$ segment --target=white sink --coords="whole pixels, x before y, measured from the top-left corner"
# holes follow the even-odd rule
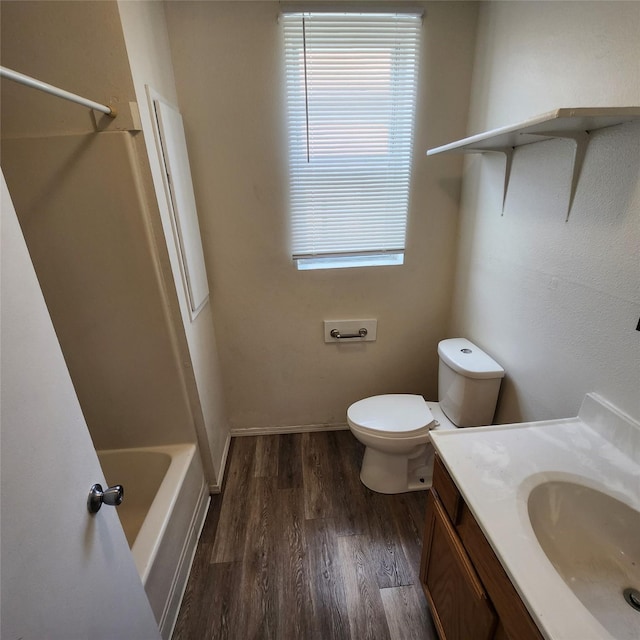
[[[640,596],[640,513],[619,500],[605,493],[583,485],[564,481],[549,481],[535,487],[528,497],[528,512],[533,530],[541,547],[559,575],[588,610],[614,638],[622,640],[638,640],[640,636],[640,611],[634,609],[623,597],[625,589],[634,588]]]
[[[460,429],[432,433],[433,444],[523,601],[545,640],[640,640],[640,613],[627,604],[621,592],[628,587],[640,588],[640,424],[595,394],[587,394],[577,417],[539,422]]]

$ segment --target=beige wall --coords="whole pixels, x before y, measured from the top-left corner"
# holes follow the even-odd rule
[[[184,365],[184,372],[200,450],[208,479],[212,488],[219,488],[222,480],[223,467],[229,443],[229,430],[226,418],[212,313],[212,304],[208,302],[194,320],[190,319],[187,296],[180,273],[180,266],[172,229],[170,207],[163,180],[163,168],[154,137],[153,112],[144,85],[149,85],[171,103],[178,104],[163,3],[157,2],[135,2],[125,1],[118,4],[141,117],[159,215],[154,217],[159,253],[165,261],[164,272],[171,275],[166,283],[173,294],[166,297],[175,322],[182,328],[174,334]]]
[[[96,448],[139,446],[195,440],[193,423],[172,338],[149,221],[150,200],[145,189],[145,169],[140,159],[145,152],[142,136],[121,132],[96,132],[95,122],[87,109],[3,80],[2,85],[2,164],[60,342]],[[99,101],[116,103],[122,108],[113,125],[130,122],[126,107],[135,97],[117,5],[109,2],[2,2],[2,64]]]
[[[543,142],[516,150],[504,216],[500,216],[504,160],[487,156],[468,159],[465,172],[456,291],[450,334],[465,334],[492,354],[508,371],[497,417],[502,422],[575,416],[584,394],[594,390],[636,417],[640,414],[640,339],[635,327],[638,321],[640,268],[640,198],[639,177],[640,122],[593,133],[569,221],[565,223],[571,175],[572,144],[560,140]],[[506,125],[558,107],[640,105],[640,3],[591,2],[491,2],[481,6],[469,133]]]
[[[141,194],[135,171],[135,149],[128,132],[93,135],[67,135],[3,140],[2,163],[43,292],[96,448],[100,449],[182,442],[193,439],[188,414],[159,296],[148,233],[141,211]]]
[[[124,48],[124,42],[116,5],[110,2],[27,2],[4,0],[0,3],[2,65],[104,104],[111,104],[126,114],[128,104],[135,96]],[[85,108],[2,79],[2,138],[67,133],[87,133],[95,130],[94,113]],[[124,118],[113,120],[114,126]]]
[[[439,141],[459,137],[465,131],[477,7],[475,3],[426,3],[412,189],[405,266],[305,272],[297,272],[288,252],[286,136],[280,28],[277,19],[281,6],[278,2],[166,2],[166,10],[179,103],[185,124],[210,284],[230,423],[233,429],[281,427],[321,424],[344,424],[346,407],[358,398],[381,392],[417,392],[435,398],[437,378],[436,342],[444,336],[450,306],[456,236],[461,161],[457,158],[426,159],[425,150]],[[333,318],[378,318],[378,340],[372,343],[336,346],[323,343],[322,320]]]

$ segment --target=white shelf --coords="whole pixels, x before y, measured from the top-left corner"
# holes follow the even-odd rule
[[[512,148],[536,142],[546,138],[565,137],[559,134],[575,131],[591,131],[612,126],[640,118],[640,107],[608,107],[604,108],[561,108],[529,119],[517,124],[492,130],[428,150],[427,156],[448,152],[459,152],[463,153],[493,151],[501,151],[506,148]]]
[[[506,160],[503,205],[506,198],[511,169],[512,157],[515,148],[547,139],[560,138],[572,140],[575,144],[575,152],[571,190],[567,215],[567,220],[575,194],[585,153],[589,138],[588,132],[640,119],[640,106],[628,107],[576,108],[561,108],[529,119],[517,124],[492,130],[428,150],[428,156],[444,153],[476,153],[495,152],[504,154]]]

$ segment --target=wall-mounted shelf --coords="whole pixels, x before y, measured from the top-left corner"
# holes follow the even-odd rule
[[[575,144],[572,182],[567,215],[567,221],[572,206],[589,138],[589,132],[631,121],[640,118],[640,106],[627,107],[575,108],[561,108],[529,119],[517,124],[492,130],[428,150],[428,156],[444,153],[482,153],[491,152],[504,154],[506,160],[503,199],[503,208],[507,192],[514,148],[546,139],[561,138],[572,140]]]

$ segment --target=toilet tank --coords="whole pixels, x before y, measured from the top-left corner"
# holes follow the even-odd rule
[[[504,369],[487,354],[471,342],[463,338],[454,338],[441,341],[438,346],[439,364],[438,389],[438,398],[440,407],[448,418],[458,427],[492,425],[501,381],[504,376]]]

